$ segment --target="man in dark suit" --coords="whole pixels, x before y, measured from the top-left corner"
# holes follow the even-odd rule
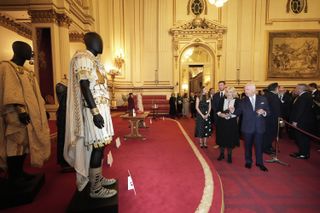
[[[280,110],[281,109],[280,117],[286,120],[287,121],[289,121],[290,113],[292,105],[293,99],[292,95],[282,86],[279,86],[279,91],[278,96],[280,100],[281,104]]]
[[[278,132],[278,125],[279,121],[278,120],[280,116],[281,110],[281,103],[279,98],[278,95],[279,89],[278,91],[279,86],[278,83],[271,83],[267,88],[267,90],[264,96],[267,98],[270,109],[270,113],[269,114],[266,118],[266,130],[264,138],[263,147],[263,152],[267,154],[273,154],[275,150],[272,147],[272,142],[276,139]]]
[[[297,95],[298,95],[293,104],[290,119],[292,125],[297,127],[307,132],[312,132],[314,128],[315,122],[315,116],[312,108],[313,102],[312,95],[308,91],[309,87],[305,84],[297,84],[295,91]],[[298,130],[294,131],[297,146],[298,144],[299,152],[290,154],[290,156],[294,157],[298,159],[308,159],[310,155],[310,137]]]
[[[313,106],[312,106],[314,114],[315,114],[316,118],[316,123],[315,134],[318,136],[320,136],[320,92],[316,83],[310,83],[309,86],[313,100]]]
[[[225,86],[225,81],[219,81],[218,84],[218,91],[213,95],[211,105],[211,111],[213,115],[213,119],[215,126],[218,118],[217,114],[217,110],[219,106],[220,101],[223,100],[224,96],[224,92],[226,85]],[[219,148],[219,145],[215,145],[214,148]]]
[[[286,121],[289,121],[290,114],[293,101],[293,97],[292,96],[283,86],[279,86],[279,91],[278,96],[281,104],[280,107],[280,117]],[[281,127],[280,125],[279,134],[279,138],[281,138],[282,134],[282,133],[284,130],[285,129],[290,136],[290,129],[286,124],[285,127]]]
[[[263,162],[262,151],[263,138],[266,128],[266,117],[269,113],[269,106],[266,98],[262,96],[256,96],[256,87],[253,83],[249,83],[245,86],[245,90],[246,98],[242,99],[239,105],[236,110],[232,109],[229,110],[237,115],[242,114],[242,119],[241,131],[245,141],[245,167],[250,169],[252,165],[252,149],[253,143],[255,144],[256,156],[256,166],[260,168],[260,170],[265,171],[269,170],[264,166]]]
[[[214,112],[214,119],[215,123],[217,119],[217,110],[219,106],[220,100],[224,98],[224,92],[226,85],[225,86],[225,81],[219,81],[218,84],[218,90],[213,96],[212,105],[212,109]]]

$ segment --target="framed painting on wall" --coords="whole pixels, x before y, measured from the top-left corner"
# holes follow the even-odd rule
[[[319,61],[320,53],[320,32],[291,32],[288,31],[284,32],[269,32],[268,66],[267,79],[279,79],[294,80],[301,79],[299,80],[314,79],[320,79],[320,59]]]

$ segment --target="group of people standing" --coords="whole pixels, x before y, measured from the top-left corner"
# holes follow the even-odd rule
[[[175,93],[172,93],[170,98],[169,101],[170,108],[169,109],[169,114],[172,119],[176,118],[187,117],[191,112],[191,117],[195,117],[196,112],[195,107],[195,97],[194,93],[191,93],[189,98],[187,93],[186,92],[183,96],[183,98],[180,93],[178,93],[176,98]]]
[[[310,156],[310,137],[301,130],[311,133],[319,132],[319,118],[320,96],[316,83],[308,84],[298,84],[295,89],[291,94],[282,87],[275,83],[270,84],[265,91],[264,95],[258,95],[255,84],[249,82],[244,88],[244,96],[239,100],[235,87],[227,87],[224,81],[219,81],[218,86],[219,90],[215,93],[211,88],[208,93],[205,87],[201,88],[201,92],[195,99],[196,118],[195,137],[199,138],[201,148],[207,148],[207,138],[213,134],[213,123],[216,129],[216,143],[220,148],[220,154],[217,160],[220,161],[225,158],[225,149],[227,149],[227,162],[232,164],[232,149],[239,145],[240,135],[242,136],[245,142],[245,168],[251,169],[253,163],[252,156],[252,150],[253,144],[255,145],[256,165],[263,171],[268,171],[263,162],[263,153],[270,154],[274,154],[275,151],[272,146],[272,142],[278,137],[279,121],[284,120],[291,123],[292,127],[293,136],[298,146],[299,151],[290,155],[298,159],[308,159]],[[293,128],[297,126],[300,130]]]
[[[220,154],[218,158],[219,161],[225,159],[224,151],[226,148],[228,153],[228,157],[227,161],[232,164],[232,150],[235,146],[239,146],[239,133],[237,116],[231,113],[230,109],[234,109],[238,106],[239,102],[237,93],[234,87],[226,87],[225,82],[221,80],[218,84],[219,90],[215,94],[213,89],[210,89],[208,94],[205,87],[202,88],[200,96],[196,98],[196,103],[195,107],[197,112],[196,120],[195,137],[198,137],[200,140],[200,148],[207,148],[207,138],[212,135],[213,127],[214,123],[216,127],[216,142],[220,149]]]

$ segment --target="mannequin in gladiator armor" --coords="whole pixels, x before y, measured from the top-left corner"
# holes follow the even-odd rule
[[[109,100],[109,94],[106,77],[106,72],[99,59],[98,54],[102,54],[103,48],[103,43],[99,34],[93,32],[85,33],[84,39],[86,50],[76,52],[71,61],[69,73],[66,114],[66,126],[64,152],[64,156],[67,162],[76,169],[77,179],[77,187],[79,191],[83,190],[89,181],[90,183],[90,198],[110,198],[117,194],[116,190],[106,188],[115,183],[116,179],[108,179],[102,176],[102,164],[104,149],[107,144],[111,143],[114,132],[110,113]]]

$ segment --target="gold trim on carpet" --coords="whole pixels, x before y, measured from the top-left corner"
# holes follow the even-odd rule
[[[221,188],[221,193],[222,199],[221,208],[220,212],[223,213],[225,209],[224,200],[224,192],[222,183],[221,178],[219,174],[216,175],[218,175]]]
[[[214,190],[214,183],[212,173],[210,168],[206,161],[200,152],[191,139],[182,126],[178,121],[171,119],[166,119],[168,120],[175,121],[178,125],[181,131],[185,137],[192,149],[195,155],[199,161],[203,170],[205,178],[205,186],[204,186],[202,198],[195,212],[209,212],[213,200]]]

